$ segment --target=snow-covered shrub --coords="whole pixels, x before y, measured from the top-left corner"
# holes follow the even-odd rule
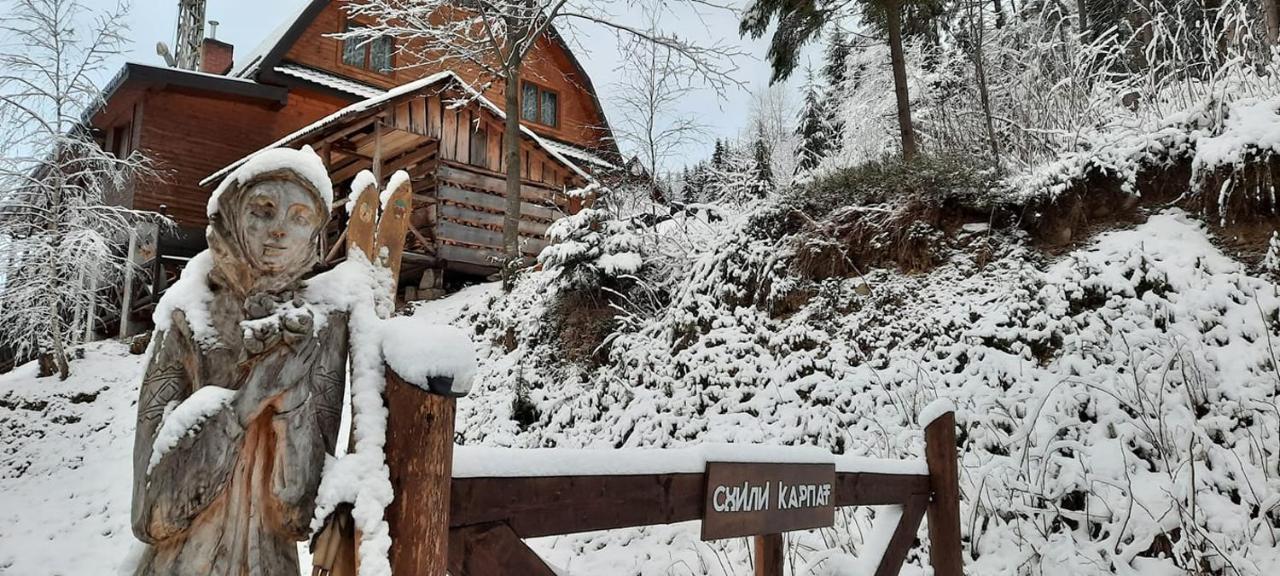
[[[546,232],[552,243],[539,254],[539,261],[546,270],[557,272],[560,286],[570,289],[598,288],[604,281],[636,274],[643,264],[642,246],[629,221],[616,219],[609,213],[601,209],[585,208],[579,212],[556,221]]]
[[[921,155],[909,164],[902,161],[900,155],[894,154],[846,168],[835,169],[816,176],[802,186],[797,187],[790,195],[793,201],[804,207],[810,215],[820,216],[845,206],[894,202],[915,198],[936,202],[952,201],[973,207],[985,206],[992,200],[1000,198],[1001,183],[996,173],[978,157],[954,154]]]

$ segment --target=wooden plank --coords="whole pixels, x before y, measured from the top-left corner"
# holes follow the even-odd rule
[[[506,188],[504,176],[484,173],[479,167],[463,165],[447,160],[442,162],[437,171],[439,179],[451,181],[461,186],[480,189],[504,196]],[[524,181],[521,187],[521,196],[523,200],[528,201],[559,204],[562,195],[560,190],[547,187],[535,182]]]
[[[441,108],[441,100],[439,94],[434,94],[429,97],[426,103],[428,123],[428,134],[435,138],[439,139],[441,134],[441,123],[442,121],[440,112]]]
[[[437,194],[440,199],[494,211],[500,213],[504,213],[506,208],[506,199],[497,194],[471,191],[462,189],[442,182]],[[521,203],[521,219],[531,218],[548,222],[552,222],[560,217],[560,213],[551,209],[526,202]]]
[[[491,523],[481,525],[456,528],[450,531],[448,553],[448,572],[453,576],[495,576],[504,575],[537,576],[556,576],[554,572],[531,550],[509,526],[501,523]],[[395,574],[430,574],[418,569]]]
[[[904,504],[902,515],[881,558],[881,561],[875,572],[875,576],[897,576],[899,573],[908,553],[914,544],[918,530],[929,504],[928,496],[917,496]]]
[[[492,522],[505,522],[522,538],[697,520],[702,516],[704,473],[615,476],[512,478],[453,478],[450,523],[455,527]]]
[[[488,132],[488,154],[486,168],[495,172],[499,172],[502,170],[501,163],[501,157],[502,153],[501,142],[502,132],[501,127],[491,122],[485,122]]]
[[[416,98],[410,102],[411,131],[423,135],[430,135],[428,127],[426,104],[427,100],[424,98]]]
[[[836,507],[901,504],[918,494],[930,494],[929,476],[918,475],[867,473],[837,473],[834,498]]]
[[[440,213],[442,217],[455,221],[472,225],[478,224],[500,230],[503,224],[504,217],[500,214],[478,211],[454,204],[446,204],[441,206]],[[543,223],[522,218],[519,224],[520,234],[536,238],[544,237],[548,225]]]
[[[440,259],[451,265],[458,263],[474,266],[476,270],[486,270],[490,271],[497,270],[498,265],[494,258],[502,259],[502,252],[484,248],[449,244],[441,244],[437,250],[437,254]]]
[[[754,538],[755,576],[783,576],[784,558],[784,544],[783,535],[778,533],[759,535]]]
[[[446,106],[442,114],[441,156],[446,159],[453,160],[457,160],[456,147],[457,136],[456,131],[458,118],[456,110],[450,109]]]
[[[387,432],[385,453],[395,497],[385,512],[393,541],[389,553],[392,573],[399,574],[445,575],[449,555],[449,509],[456,400],[432,393],[406,382],[391,370],[387,370],[387,382],[385,391],[387,410]]]
[[[459,120],[457,128],[456,150],[455,155],[460,161],[470,164],[471,160],[470,156],[471,128],[470,119],[471,115],[470,110],[463,109],[459,113]]]
[[[442,220],[436,223],[436,237],[443,241],[449,241],[497,249],[501,249],[503,236],[501,232],[466,225],[447,220]],[[530,255],[537,255],[547,244],[545,240],[538,238],[533,238],[521,235],[520,241],[523,252]]]
[[[409,132],[413,132],[412,126],[410,120],[409,102],[403,102],[396,105],[394,109],[394,126],[398,129]]]
[[[925,434],[926,448],[925,452],[933,498],[928,508],[928,515],[930,542],[930,560],[936,576],[963,576],[963,556],[960,527],[958,471],[958,457],[955,430],[955,413],[949,412],[937,418],[926,427]]]

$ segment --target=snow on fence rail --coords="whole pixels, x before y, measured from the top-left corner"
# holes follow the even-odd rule
[[[393,574],[444,574],[478,576],[502,574],[553,575],[553,571],[522,541],[526,538],[701,520],[704,540],[754,535],[757,576],[782,576],[783,531],[830,526],[838,507],[873,505],[900,505],[901,516],[884,546],[876,576],[897,575],[925,516],[929,518],[929,556],[936,576],[961,576],[962,566],[959,518],[958,466],[954,412],[941,413],[925,428],[926,459],[901,461],[837,456],[818,448],[718,445],[662,450],[617,450],[517,449],[453,446],[454,399],[423,392],[389,370],[385,395],[389,411],[386,453],[395,497],[386,514],[393,540],[390,557]]]

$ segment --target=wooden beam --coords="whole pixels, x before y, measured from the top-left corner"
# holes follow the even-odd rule
[[[448,571],[451,576],[489,576],[510,575],[533,576],[556,576],[554,572],[531,550],[509,526],[500,522],[452,529],[449,534]],[[430,574],[422,571],[411,571],[404,574]]]
[[[426,391],[405,381],[388,368],[385,394],[388,412],[385,454],[395,498],[385,512],[393,542],[389,554],[393,574],[444,576],[449,558],[449,507],[455,418],[455,400]]]
[[[502,228],[504,216],[500,214],[479,211],[453,204],[448,204],[440,206],[440,213],[442,217],[455,221],[472,225],[481,225],[498,230]],[[548,225],[544,223],[522,218],[519,224],[520,234],[539,238],[544,236]]]
[[[437,171],[440,180],[449,180],[468,187],[477,188],[497,192],[505,191],[505,180],[502,176],[489,173],[486,169],[480,167],[460,164],[442,158],[441,165]],[[557,201],[564,197],[560,190],[534,181],[524,180],[521,186],[521,196],[524,201]]]
[[[522,538],[688,521],[701,519],[705,484],[704,473],[615,476],[509,478],[454,478],[450,522],[455,527],[492,522],[505,522]]]
[[[930,541],[930,560],[936,576],[963,576],[963,554],[960,527],[958,468],[959,461],[956,443],[954,412],[948,412],[937,418],[926,427],[925,434],[926,447],[925,451],[933,497],[928,509],[928,517]]]
[[[834,499],[836,507],[901,504],[909,500],[912,496],[930,494],[929,476],[917,475],[869,473],[841,473],[837,472]]]
[[[500,213],[505,212],[505,198],[498,194],[489,192],[481,192],[463,189],[442,181],[438,188],[438,195],[440,199]],[[521,208],[521,219],[529,218],[551,222],[561,217],[560,213],[549,208],[522,201]]]
[[[887,545],[879,565],[876,570],[875,576],[897,576],[899,573],[909,551],[914,545],[919,528],[929,504],[927,496],[918,496],[913,498],[903,505],[903,510],[898,524]]]
[[[383,126],[381,121],[376,121],[374,125],[373,139],[374,139],[371,169],[376,181],[382,183],[382,134]]]
[[[502,233],[487,229],[470,226],[446,220],[442,220],[436,223],[437,238],[444,240],[496,249],[502,249]],[[522,235],[520,238],[524,253],[535,255],[548,245],[545,240],[538,238],[533,238]]]
[[[755,548],[754,555],[756,576],[783,576],[784,558],[784,542],[782,534],[757,535],[754,539]]]

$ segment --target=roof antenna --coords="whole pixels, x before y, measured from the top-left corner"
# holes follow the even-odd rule
[[[199,70],[201,63],[201,48],[204,40],[206,5],[206,0],[179,0],[178,19],[174,49],[175,55],[176,67],[189,70]]]

